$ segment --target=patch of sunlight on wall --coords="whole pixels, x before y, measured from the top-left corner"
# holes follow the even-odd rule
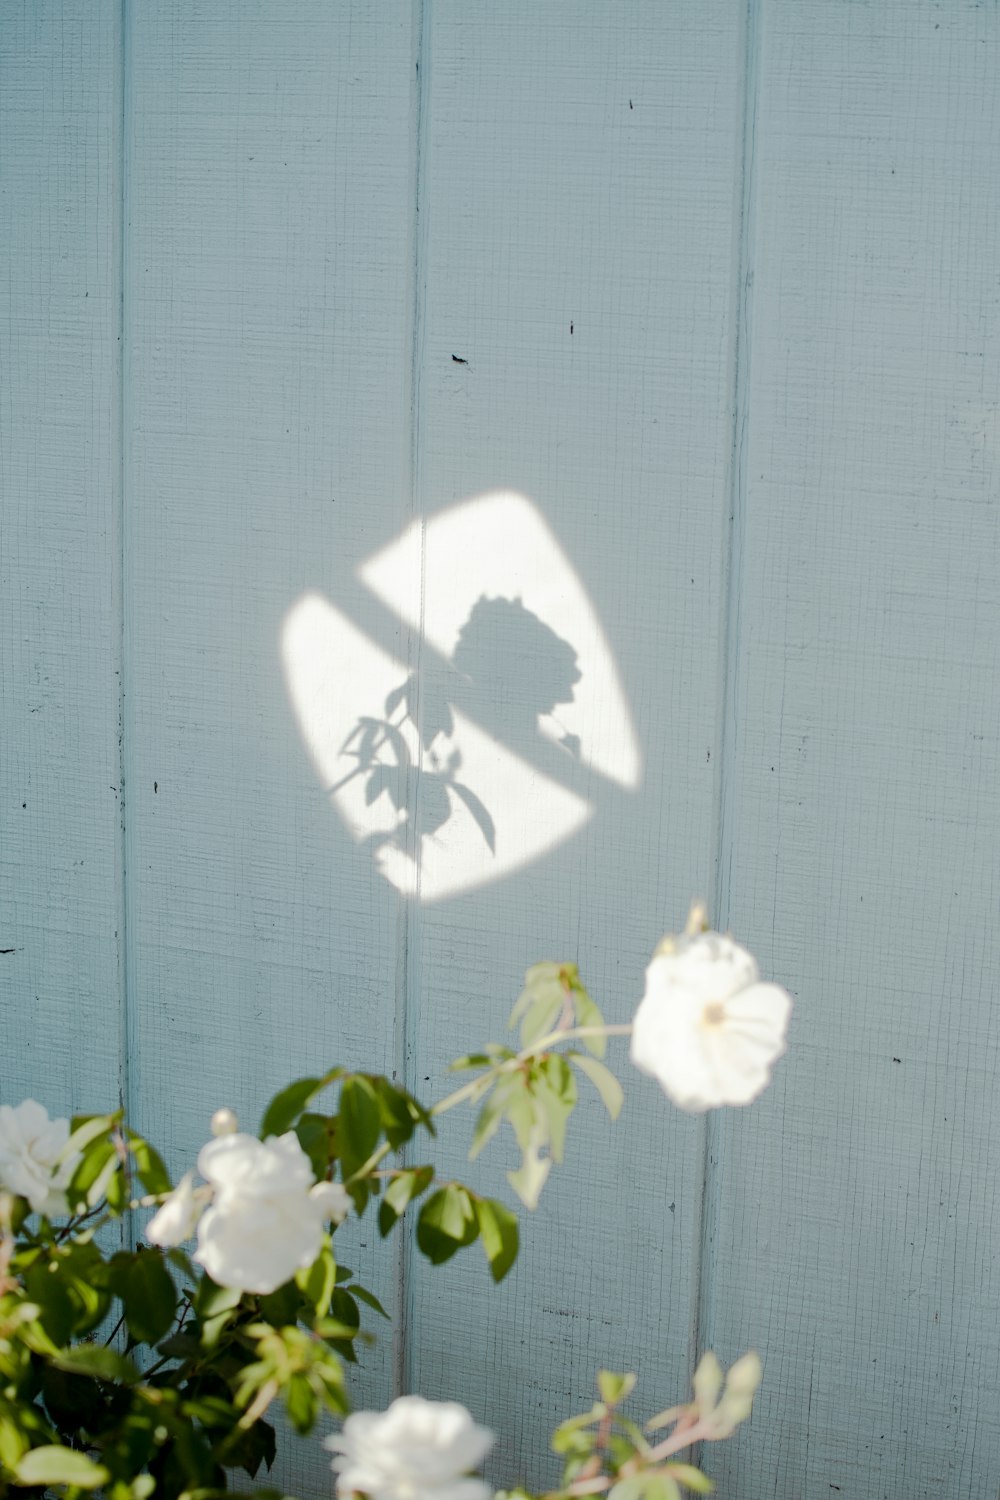
[[[582,584],[537,509],[521,494],[496,493],[466,501],[426,522],[418,521],[357,570],[361,581],[434,649],[417,685],[404,663],[378,645],[329,600],[314,591],[299,598],[287,614],[282,631],[282,656],[291,703],[314,766],[351,835],[368,848],[378,869],[402,894],[428,903],[486,884],[528,865],[570,838],[593,817],[595,803],[534,765],[531,750],[540,737],[565,755],[567,769],[585,767],[621,787],[634,789],[641,778],[641,755],[613,656]]]
[[[540,718],[539,732],[557,742],[569,733],[580,739],[580,760],[627,789],[638,787],[642,768],[640,750],[615,660],[587,593],[546,522],[531,501],[517,492],[496,492],[465,501],[425,523],[417,520],[395,541],[359,568],[359,577],[411,626],[421,628],[438,651],[450,658],[473,605],[480,598],[499,595],[517,600],[575,648],[581,677],[572,701],[559,711],[558,722],[550,716]],[[423,571],[419,557],[423,532],[425,552]],[[424,617],[421,621],[421,579],[423,583]]]

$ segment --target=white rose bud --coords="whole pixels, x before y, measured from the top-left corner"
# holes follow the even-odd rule
[[[216,1138],[234,1134],[238,1131],[238,1120],[236,1114],[230,1109],[222,1106],[213,1113],[210,1124],[211,1134]]]

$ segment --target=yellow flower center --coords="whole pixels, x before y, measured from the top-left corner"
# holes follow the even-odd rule
[[[708,1027],[719,1027],[725,1022],[726,1016],[725,1007],[721,1001],[708,1002],[704,1008],[702,1019],[704,1025]]]

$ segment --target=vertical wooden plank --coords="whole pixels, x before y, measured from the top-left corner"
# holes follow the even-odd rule
[[[120,55],[119,6],[111,0],[78,0],[64,4],[0,5],[0,191],[4,274],[0,305],[0,666],[4,728],[0,737],[0,968],[4,1101],[35,1095],[54,1113],[110,1107],[119,1092],[121,905],[119,743],[119,480]]]
[[[1000,1279],[995,1238],[998,1032],[995,1000],[998,681],[998,393],[997,283],[1000,19],[991,5],[763,3],[753,321],[737,661],[730,704],[735,748],[725,838],[730,923],[798,997],[790,1054],[771,1093],[746,1116],[724,1120],[715,1140],[713,1303],[705,1330],[727,1356],[753,1344],[765,1355],[765,1384],[750,1438],[709,1453],[722,1492],[735,1494],[908,1496],[994,1494],[1000,1457],[997,1405]]]
[[[404,606],[424,630],[421,897],[411,919],[407,1025],[410,1077],[429,1093],[448,1087],[442,1064],[502,1030],[527,964],[543,957],[575,959],[610,1020],[630,1018],[654,943],[713,881],[731,417],[734,209],[738,204],[743,63],[741,16],[728,4],[637,4],[610,12],[563,1],[487,8],[435,2],[426,37],[417,475],[424,516],[422,594]],[[497,1294],[477,1250],[460,1259],[448,1283],[418,1259],[412,1267],[409,1383],[429,1395],[459,1397],[501,1435],[491,1472],[498,1482],[554,1479],[547,1438],[556,1420],[589,1404],[598,1366],[639,1370],[650,1412],[686,1390],[700,1220],[702,1124],[673,1112],[655,1086],[633,1074],[624,1119],[612,1132],[595,1099],[582,1099],[563,1172],[554,1171],[536,1219],[523,1218],[523,1260]],[[508,1200],[509,1149],[499,1138],[472,1168],[464,1159],[472,1122],[449,1114],[441,1126],[443,1167]],[[445,783],[452,774],[480,797],[495,824],[495,851]],[[385,554],[368,574],[388,594],[397,558]],[[462,718],[435,737],[441,695]],[[460,878],[443,892],[443,867]]]
[[[412,33],[409,3],[212,3],[153,0],[132,7],[128,274],[128,622],[134,722],[132,858],[136,873],[132,1078],[145,1125],[181,1161],[204,1139],[211,1109],[227,1102],[254,1128],[273,1089],[323,1063],[393,1067],[398,899],[343,829],[311,764],[290,696],[315,640],[294,638],[290,660],[282,656],[286,621],[305,595],[315,595],[321,617],[370,635],[405,659],[405,630],[370,605],[355,577],[356,562],[405,523],[410,511],[408,390],[412,293]],[[330,1484],[326,1455],[306,1446],[292,1455],[280,1479],[294,1493],[321,1492]],[[355,1388],[356,1399],[384,1401],[390,1393],[382,1344],[368,1382]],[[371,1224],[345,1230],[344,1258],[364,1272]],[[391,1265],[375,1289],[391,1297]]]

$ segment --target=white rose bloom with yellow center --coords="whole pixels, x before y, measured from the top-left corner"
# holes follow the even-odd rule
[[[684,1110],[696,1113],[724,1105],[745,1105],[758,1096],[769,1083],[772,1065],[785,1050],[785,1035],[792,1003],[790,995],[777,984],[761,982],[758,966],[751,954],[728,936],[700,929],[704,912],[695,907],[685,935],[662,942],[646,972],[646,988],[632,1024],[631,1059],[636,1067],[656,1078],[671,1101]]]

